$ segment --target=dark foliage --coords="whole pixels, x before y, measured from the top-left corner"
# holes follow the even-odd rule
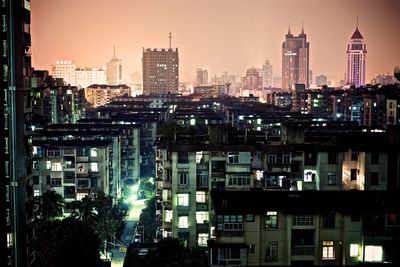
[[[65,267],[69,266],[80,267],[100,266],[99,251],[100,242],[93,230],[80,221],[70,217],[60,221],[44,221],[39,224],[37,228],[37,237],[35,247],[37,254],[36,261],[34,266],[41,267]]]

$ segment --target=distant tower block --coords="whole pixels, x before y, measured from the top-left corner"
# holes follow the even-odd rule
[[[358,28],[358,18],[357,20],[357,24],[355,32],[352,35],[347,47],[347,64],[346,79],[346,83],[358,87],[365,85],[366,64],[367,52],[366,43],[365,45],[363,37]]]

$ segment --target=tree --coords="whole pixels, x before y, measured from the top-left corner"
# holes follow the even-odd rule
[[[72,217],[69,217],[61,221],[57,220],[53,221],[43,221],[39,223],[36,232],[37,236],[34,246],[37,254],[34,266],[40,267],[44,266],[49,267],[63,267],[72,266],[76,267],[93,266],[101,266],[100,263],[99,252],[100,240],[91,228],[87,226],[82,222]]]
[[[139,218],[139,224],[144,226],[145,228],[145,234],[146,234],[148,238],[146,239],[151,239],[155,237],[156,233],[156,228],[157,230],[158,224],[156,218],[155,202],[155,198],[153,195],[153,197],[145,201],[146,206],[142,211]],[[143,236],[143,239],[145,239],[145,236]]]
[[[65,202],[62,196],[56,192],[52,190],[48,190],[40,196],[37,197],[36,196],[34,200],[37,217],[39,219],[48,221],[52,221],[62,216],[63,214],[63,209],[65,205]]]
[[[78,210],[77,218],[81,219],[83,223],[84,223],[93,229],[100,239],[105,241],[109,240],[115,236],[123,221],[123,220],[127,213],[127,211],[121,208],[121,206],[117,204],[113,204],[112,197],[105,195],[105,193],[101,191],[97,191],[83,198],[81,202],[78,202]]]

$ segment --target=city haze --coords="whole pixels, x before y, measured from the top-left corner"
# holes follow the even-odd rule
[[[393,66],[400,64],[400,54],[398,50],[400,39],[398,32],[400,0],[324,0],[318,1],[308,0],[296,1],[286,0],[282,1],[262,0],[239,1],[233,0],[211,1],[156,0],[148,1],[119,0],[112,2],[104,0],[33,0],[31,5],[32,17],[32,38],[33,68],[38,69],[49,69],[58,60],[74,60],[78,67],[102,67],[112,56],[114,44],[116,48],[116,56],[122,59],[125,78],[129,80],[131,72],[141,73],[142,47],[159,48],[168,47],[168,33],[172,31],[172,47],[178,47],[180,56],[180,81],[193,81],[196,68],[207,68],[210,76],[219,75],[224,71],[244,76],[246,69],[252,66],[261,67],[265,59],[269,59],[274,68],[274,76],[281,76],[281,46],[290,25],[293,34],[300,34],[302,23],[310,45],[310,68],[315,76],[322,74],[328,75],[328,80],[337,81],[344,79],[346,67],[346,46],[355,29],[357,16],[359,21],[359,28],[366,42],[368,51],[366,83],[379,73],[393,73]]]

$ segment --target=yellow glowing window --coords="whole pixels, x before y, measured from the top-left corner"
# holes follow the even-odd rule
[[[383,252],[382,246],[365,246],[365,261],[370,262],[382,262]]]
[[[351,257],[355,257],[359,256],[359,245],[357,244],[350,244],[350,255]]]
[[[335,259],[334,246],[334,242],[332,241],[323,241],[322,246],[322,259],[325,260],[330,260]]]

